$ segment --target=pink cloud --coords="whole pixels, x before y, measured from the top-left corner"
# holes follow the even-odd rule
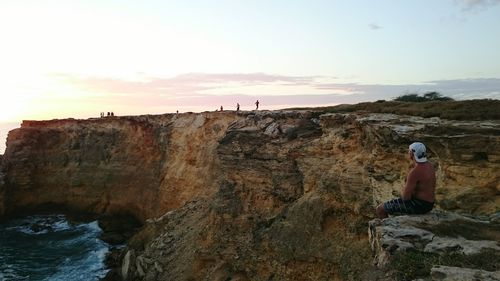
[[[244,83],[274,83],[279,82],[283,83],[286,82],[296,84],[306,84],[311,82],[316,76],[292,76],[274,75],[262,73],[226,73],[218,74],[196,73],[189,73],[187,74],[183,74],[170,79],[168,81],[184,82],[207,83],[233,82]]]
[[[256,99],[261,100],[261,104],[275,107],[282,105],[316,105],[340,103],[353,103],[365,101],[373,101],[381,99],[390,99],[409,92],[415,92],[438,91],[445,95],[459,99],[476,98],[499,98],[500,78],[483,79],[440,80],[417,84],[390,85],[378,84],[336,83],[326,83],[321,81],[319,76],[295,76],[273,75],[262,73],[226,73],[218,74],[196,73],[188,73],[169,78],[160,78],[152,77],[144,81],[131,81],[111,78],[85,77],[66,75],[60,75],[59,78],[80,88],[89,91],[103,94],[93,98],[92,102],[99,104],[109,104],[147,108],[165,106],[176,107],[191,106],[211,110],[220,106],[232,106],[239,102],[242,106],[246,104],[252,106]],[[299,87],[293,92],[302,92],[295,95],[282,95],[293,89],[289,87]],[[277,87],[286,87],[280,89],[280,95],[271,91]],[[224,95],[213,94],[222,88],[225,90]],[[325,77],[330,81],[336,79],[331,77]],[[254,87],[267,85],[271,87]]]

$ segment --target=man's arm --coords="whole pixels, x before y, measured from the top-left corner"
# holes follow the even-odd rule
[[[401,198],[406,201],[406,200],[410,200],[414,191],[415,191],[417,183],[417,178],[416,173],[413,169],[409,174],[407,178],[405,187],[404,188],[401,193]]]

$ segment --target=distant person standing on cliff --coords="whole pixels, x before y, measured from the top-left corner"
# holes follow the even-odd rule
[[[237,105],[236,111],[238,112],[240,109],[240,105],[238,102]]]
[[[436,180],[435,171],[432,165],[427,161],[426,152],[426,148],[424,144],[420,142],[414,142],[409,147],[408,156],[415,165],[406,178],[406,183],[401,192],[401,197],[388,201],[377,206],[376,211],[377,216],[381,219],[386,218],[390,215],[417,214],[425,214],[433,209],[435,202],[435,196]]]
[[[255,103],[256,107],[256,110],[258,110],[259,106],[259,101],[258,99]]]

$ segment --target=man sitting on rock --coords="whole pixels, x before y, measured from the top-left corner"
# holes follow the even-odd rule
[[[426,154],[426,148],[424,144],[419,142],[414,142],[409,147],[408,157],[416,164],[407,177],[405,186],[401,193],[401,197],[386,202],[377,206],[376,211],[377,216],[382,219],[386,218],[390,215],[415,214],[423,214],[432,210],[435,200],[435,194],[436,180],[435,171],[432,165],[427,161]]]

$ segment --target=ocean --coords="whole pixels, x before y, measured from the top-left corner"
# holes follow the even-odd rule
[[[13,129],[21,127],[20,126],[20,122],[7,122],[9,123],[4,122],[0,122],[0,154],[4,154],[4,153],[6,146],[6,142],[7,136],[9,131]]]
[[[65,280],[78,281],[87,281],[98,280],[106,275],[107,271],[104,261],[106,254],[109,250],[109,245],[98,238],[102,231],[99,227],[97,221],[75,223],[70,221],[63,215],[34,215],[10,220],[0,224],[0,281],[21,280],[61,281]]]

